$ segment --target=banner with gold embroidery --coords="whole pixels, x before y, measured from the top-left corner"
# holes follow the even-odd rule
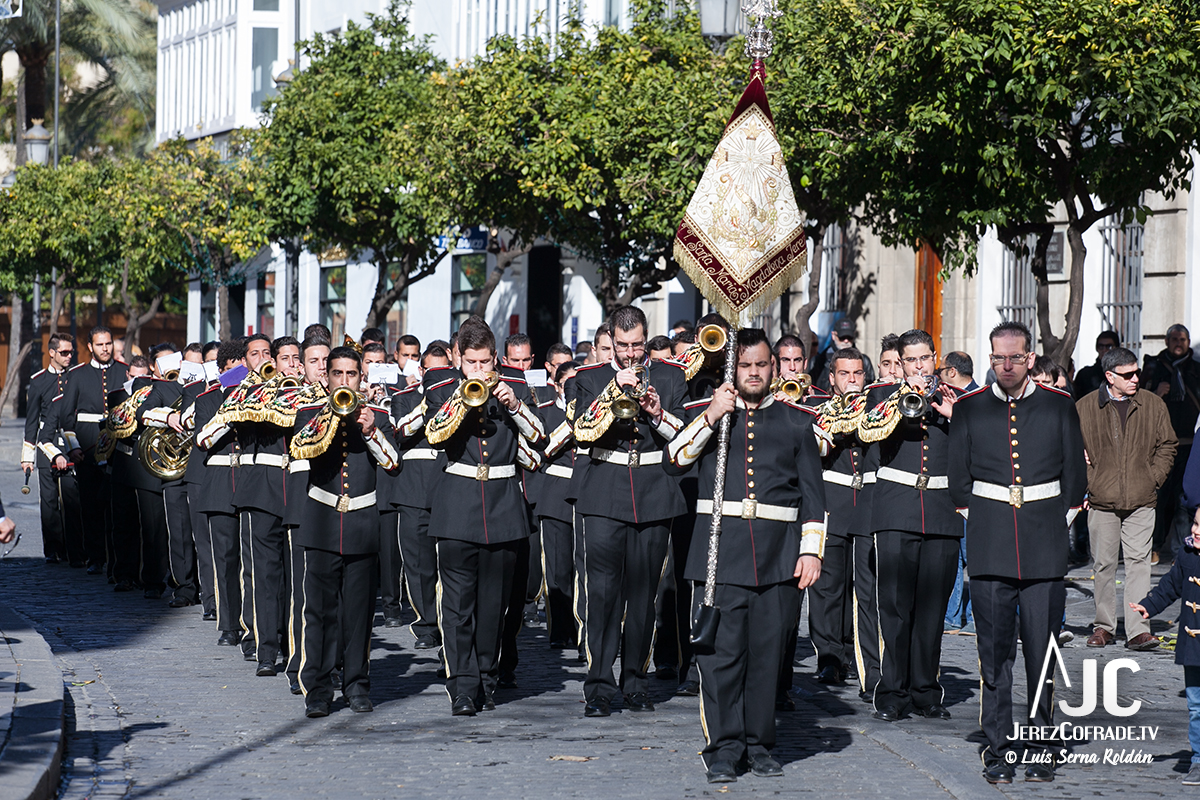
[[[763,63],[755,60],[748,84],[698,185],[678,229],[674,247],[675,259],[715,310],[736,328],[746,327],[807,270],[807,248],[803,222],[786,169],[767,101]]]

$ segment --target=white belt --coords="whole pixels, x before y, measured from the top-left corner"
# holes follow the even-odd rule
[[[573,475],[573,468],[560,465],[550,464],[543,467],[541,471],[545,474],[559,478],[571,479]]]
[[[643,453],[636,451],[617,451],[598,448],[592,448],[590,454],[592,459],[608,463],[637,468],[645,465],[662,464],[662,451],[656,451]]]
[[[287,467],[290,474],[309,471],[310,467],[310,462],[306,459],[297,459],[290,461]]]
[[[877,478],[921,490],[948,489],[948,477],[914,473],[889,467],[880,467],[877,471]]]
[[[376,492],[372,491],[368,494],[355,497],[335,494],[311,485],[308,490],[309,497],[340,512],[354,511],[376,506]]]
[[[877,482],[877,476],[875,472],[865,472],[851,475],[830,470],[825,470],[823,473],[823,479],[828,482],[857,489],[861,489],[868,484],[873,484]]]
[[[1031,486],[1012,485],[1006,486],[979,481],[974,481],[972,487],[972,494],[984,498],[1007,503],[1017,508],[1021,507],[1023,503],[1054,498],[1061,495],[1061,486],[1059,480]]]
[[[749,520],[762,519],[785,522],[795,522],[798,518],[798,509],[767,504],[751,499],[744,499],[740,501],[725,500],[722,504],[722,516],[737,517]],[[696,513],[712,515],[714,506],[713,499],[699,499],[697,503]]]
[[[489,465],[485,464],[471,465],[452,462],[443,469],[448,474],[475,479],[477,481],[484,481],[516,477],[516,465]]]
[[[78,412],[76,416],[77,422],[98,423],[103,423],[106,418],[106,414],[101,414],[82,412]]]
[[[240,458],[238,453],[230,453],[232,454],[217,455],[209,456],[205,463],[208,466],[235,467],[239,465]]]
[[[414,448],[402,453],[402,460],[436,460],[440,452],[432,448]]]
[[[134,453],[132,446],[119,442],[115,446],[116,450],[128,456],[132,456]]]
[[[285,454],[279,454],[259,453],[255,458],[253,463],[261,465],[283,468],[287,468],[291,458]]]

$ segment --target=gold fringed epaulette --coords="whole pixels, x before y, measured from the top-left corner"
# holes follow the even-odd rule
[[[612,400],[623,393],[614,378],[581,416],[574,421],[573,427],[576,440],[582,442],[593,442],[599,439],[608,430],[615,418],[612,409]]]
[[[705,362],[707,353],[698,341],[691,344],[677,357],[674,360],[683,366],[686,380],[692,380],[701,370]]]
[[[568,419],[574,422],[576,414],[576,400],[572,399],[567,405],[565,411],[567,419]]]
[[[110,412],[108,425],[111,435],[114,439],[126,439],[136,432],[138,425],[136,413],[141,404],[145,401],[153,387],[148,385],[139,389]]]
[[[820,406],[818,410],[819,416],[819,424],[831,434],[842,434],[854,432],[858,429],[867,409],[866,395],[861,393],[846,395],[834,396]]]
[[[450,438],[458,428],[466,414],[467,407],[461,400],[460,393],[456,390],[441,406],[426,426],[425,435],[428,442],[432,444],[438,444]]]
[[[94,452],[94,458],[99,463],[104,463],[110,458],[115,449],[117,440],[112,434],[110,428],[106,425],[100,432]]]
[[[292,459],[308,459],[320,456],[328,449],[336,436],[341,419],[334,414],[330,406],[326,405],[293,436],[289,448]]]
[[[898,425],[901,418],[898,407],[900,396],[906,392],[906,385],[901,385],[892,395],[861,416],[858,425],[858,439],[867,444],[881,441],[889,437]]]

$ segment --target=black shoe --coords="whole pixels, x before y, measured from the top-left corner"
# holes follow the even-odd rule
[[[256,671],[256,676],[261,677],[272,677],[277,675],[276,669],[273,663],[265,662],[260,662]]]
[[[675,693],[678,696],[698,696],[700,692],[700,686],[698,681],[694,680],[686,680],[678,687]]]
[[[782,777],[784,773],[780,764],[768,755],[759,755],[751,758],[749,771],[754,775],[760,777]]]
[[[1055,775],[1055,771],[1053,765],[1041,763],[1028,765],[1025,770],[1025,781],[1030,782],[1053,782]]]
[[[475,716],[477,713],[476,706],[470,697],[466,695],[461,695],[454,700],[452,707],[452,715],[457,716]]]
[[[553,650],[564,650],[573,649],[577,646],[572,640],[551,640],[548,647]]]
[[[584,713],[584,717],[607,717],[611,715],[611,707],[609,699],[597,698],[587,702],[585,706]]]
[[[861,701],[867,704],[873,704],[873,693],[865,690],[860,690],[858,694],[860,701]]]
[[[247,651],[243,651],[243,660],[250,662],[257,662],[257,656],[255,651],[252,649]]]
[[[163,591],[158,589],[148,588],[143,590],[143,595],[145,599],[154,600],[162,599],[163,595]]]
[[[131,580],[122,580],[114,584],[114,592],[131,592],[136,588]]]
[[[843,672],[838,666],[832,665],[827,665],[818,672],[816,676],[816,681],[821,684],[828,685],[841,685],[844,683]]]
[[[945,707],[939,704],[934,704],[917,710],[917,713],[924,717],[932,719],[947,720],[951,719],[951,714]]]
[[[989,784],[1012,784],[1014,772],[1011,767],[1002,761],[993,761],[984,765],[983,775]]]
[[[223,631],[220,636],[217,642],[218,646],[235,646],[241,643],[241,633],[236,631]]]
[[[290,681],[289,687],[291,694],[296,695],[303,695],[303,690],[297,678]]]
[[[484,693],[482,701],[478,706],[480,711],[494,711],[496,708],[496,704],[492,695]]]
[[[631,712],[644,713],[653,712],[655,709],[647,693],[641,692],[635,692],[624,697],[625,708]]]
[[[784,712],[792,712],[796,711],[796,705],[794,700],[788,693],[778,694],[775,703],[775,707],[777,711]]]
[[[438,637],[433,633],[417,636],[414,648],[418,650],[425,650],[437,648],[440,644]]]
[[[215,610],[210,610],[208,611],[204,611],[202,618],[205,621],[216,621],[216,614]]]
[[[872,716],[876,719],[888,722],[894,722],[900,720],[902,715],[900,709],[894,706],[884,706],[877,709]]]
[[[343,680],[342,672],[335,668],[331,673],[331,681],[333,688],[340,690],[342,688]]]
[[[369,713],[374,711],[372,702],[366,695],[357,695],[346,699],[351,710],[358,713]]]
[[[196,605],[196,601],[183,597],[176,596],[167,604],[171,608],[182,608]]]
[[[47,565],[55,565],[60,563],[61,559],[56,556],[48,556],[44,558]]]
[[[655,677],[660,680],[677,680],[679,675],[679,674],[676,668],[671,666],[663,666],[665,667],[660,667],[656,670]]]
[[[401,619],[394,617],[389,617],[384,619],[384,627],[389,628],[398,628],[403,626]]]
[[[735,768],[732,763],[723,761],[718,761],[709,766],[706,775],[708,783],[731,783],[737,781],[737,776]]]
[[[501,673],[498,678],[497,685],[498,687],[507,689],[512,688],[516,688],[517,684],[514,673]]]
[[[104,574],[104,566],[96,564],[89,564],[86,569],[86,574],[93,575]]]
[[[306,717],[313,718],[327,717],[330,713],[330,704],[325,701],[314,701],[306,704]]]

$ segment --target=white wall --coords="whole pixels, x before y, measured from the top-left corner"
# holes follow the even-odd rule
[[[451,264],[449,255],[442,263],[434,274],[411,285],[408,290],[408,332],[419,339],[423,347],[429,342],[435,339],[448,340],[450,335],[450,322]]]

